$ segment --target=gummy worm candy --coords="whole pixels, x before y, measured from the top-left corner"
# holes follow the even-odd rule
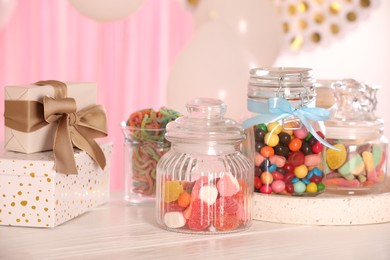
[[[134,193],[146,195],[151,195],[155,193],[156,179],[156,165],[161,156],[169,150],[170,146],[169,142],[165,140],[164,136],[165,132],[165,128],[168,123],[174,120],[181,115],[172,109],[160,108],[158,112],[151,109],[145,109],[132,113],[127,121],[127,126],[131,127],[131,139],[137,143],[133,146],[133,150],[131,159]]]

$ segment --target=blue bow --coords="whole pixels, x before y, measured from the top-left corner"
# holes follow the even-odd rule
[[[294,116],[298,118],[311,134],[322,144],[329,148],[336,150],[340,150],[333,146],[320,137],[312,126],[308,120],[317,121],[324,121],[328,119],[329,115],[329,111],[325,109],[319,108],[310,108],[305,105],[296,109],[292,108],[291,104],[287,100],[283,98],[274,97],[268,99],[268,103],[266,103],[251,99],[248,99],[248,110],[255,113],[259,113],[260,115],[255,116],[244,121],[243,123],[243,127],[246,128],[262,123],[274,122],[290,116]]]

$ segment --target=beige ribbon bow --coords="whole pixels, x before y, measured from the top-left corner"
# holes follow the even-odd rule
[[[76,101],[72,98],[66,98],[67,87],[63,82],[51,80],[37,82],[36,85],[49,85],[53,86],[55,91],[54,98],[48,97],[44,97],[43,104],[36,101],[12,101],[6,100],[5,105],[5,125],[13,129],[24,132],[32,132],[50,123],[58,122],[53,144],[53,151],[55,159],[55,171],[68,174],[78,174],[73,151],[73,145],[82,150],[83,150],[94,159],[103,170],[106,164],[105,157],[99,145],[92,139],[107,136],[107,121],[104,107],[100,105],[93,105],[77,111]]]
[[[73,174],[77,173],[77,169],[74,158],[73,145],[80,149],[85,151],[92,159],[96,161],[103,170],[106,164],[105,157],[101,149],[94,139],[107,136],[107,131],[106,127],[107,123],[104,107],[100,105],[93,105],[76,112],[77,109],[75,100],[72,98],[55,99],[47,96],[43,98],[44,114],[44,119],[49,123],[58,122],[58,126],[55,134],[53,148],[55,160],[55,168],[57,172],[69,174]]]

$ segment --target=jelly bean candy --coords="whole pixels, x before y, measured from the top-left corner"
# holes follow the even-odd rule
[[[293,138],[290,142],[288,146],[291,151],[296,152],[294,151],[299,151],[302,145],[302,143],[301,139],[297,138]]]
[[[299,129],[293,131],[294,136],[300,139],[302,139],[306,138],[306,137],[308,134],[309,133],[307,129],[303,124],[302,127]]]
[[[212,216],[210,208],[208,204],[204,202],[199,199],[197,199],[191,203],[191,210],[187,223],[190,230],[200,231],[205,229],[210,226],[211,222],[211,216]]]
[[[293,184],[294,188],[294,192],[299,194],[305,192],[306,188],[306,185],[301,181],[299,181]]]
[[[326,161],[330,169],[334,170],[337,169],[343,165],[347,158],[347,154],[345,146],[342,144],[334,144],[335,147],[340,149],[339,151],[331,149],[327,149],[326,154]]]
[[[310,183],[306,186],[306,192],[311,193],[316,193],[318,190],[317,184],[312,182]]]
[[[180,195],[183,191],[183,187],[179,181],[166,181],[165,185],[164,186],[164,202],[172,202],[177,200]]]
[[[322,157],[318,154],[310,154],[305,156],[305,160],[304,164],[308,167],[316,166],[321,164],[322,160]]]
[[[289,144],[291,140],[291,136],[288,133],[282,132],[277,136],[279,136],[279,140],[280,144],[284,146],[288,146],[288,144]]]
[[[276,193],[280,193],[284,191],[285,189],[285,183],[281,180],[275,180],[271,185],[272,191]]]
[[[279,135],[277,134],[281,133],[282,129],[283,129],[281,125],[277,122],[272,122],[268,124],[267,127],[268,132],[275,133],[273,134]]]
[[[279,138],[277,134],[271,133],[270,132],[266,134],[264,139],[265,143],[266,144],[271,147],[275,147],[279,142]]]
[[[305,155],[300,151],[295,151],[290,154],[288,158],[288,163],[290,163],[294,166],[298,166],[304,164],[305,160]]]
[[[271,186],[266,184],[267,185],[263,185],[260,189],[260,192],[266,194],[271,194],[272,192],[272,190]]]
[[[270,157],[274,155],[274,149],[272,147],[268,146],[265,146],[261,148],[260,153],[262,156],[266,157]]]
[[[262,154],[256,152],[255,155],[255,166],[260,166],[264,160],[265,158],[265,157],[261,155]]]

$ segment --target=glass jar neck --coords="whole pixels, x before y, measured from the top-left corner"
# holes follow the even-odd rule
[[[183,153],[191,154],[208,155],[220,155],[229,154],[237,152],[239,152],[239,143],[237,144],[230,144],[232,143],[227,144],[215,143],[211,142],[205,143],[188,143],[182,142],[184,143],[171,143],[171,150],[176,152]]]
[[[313,77],[313,73],[311,69],[303,68],[255,68],[250,71],[250,77],[248,87],[248,98],[250,98],[266,102],[269,98],[278,97],[288,100],[295,107],[301,105],[306,105],[311,102],[315,101],[316,92],[315,91],[315,80]]]

